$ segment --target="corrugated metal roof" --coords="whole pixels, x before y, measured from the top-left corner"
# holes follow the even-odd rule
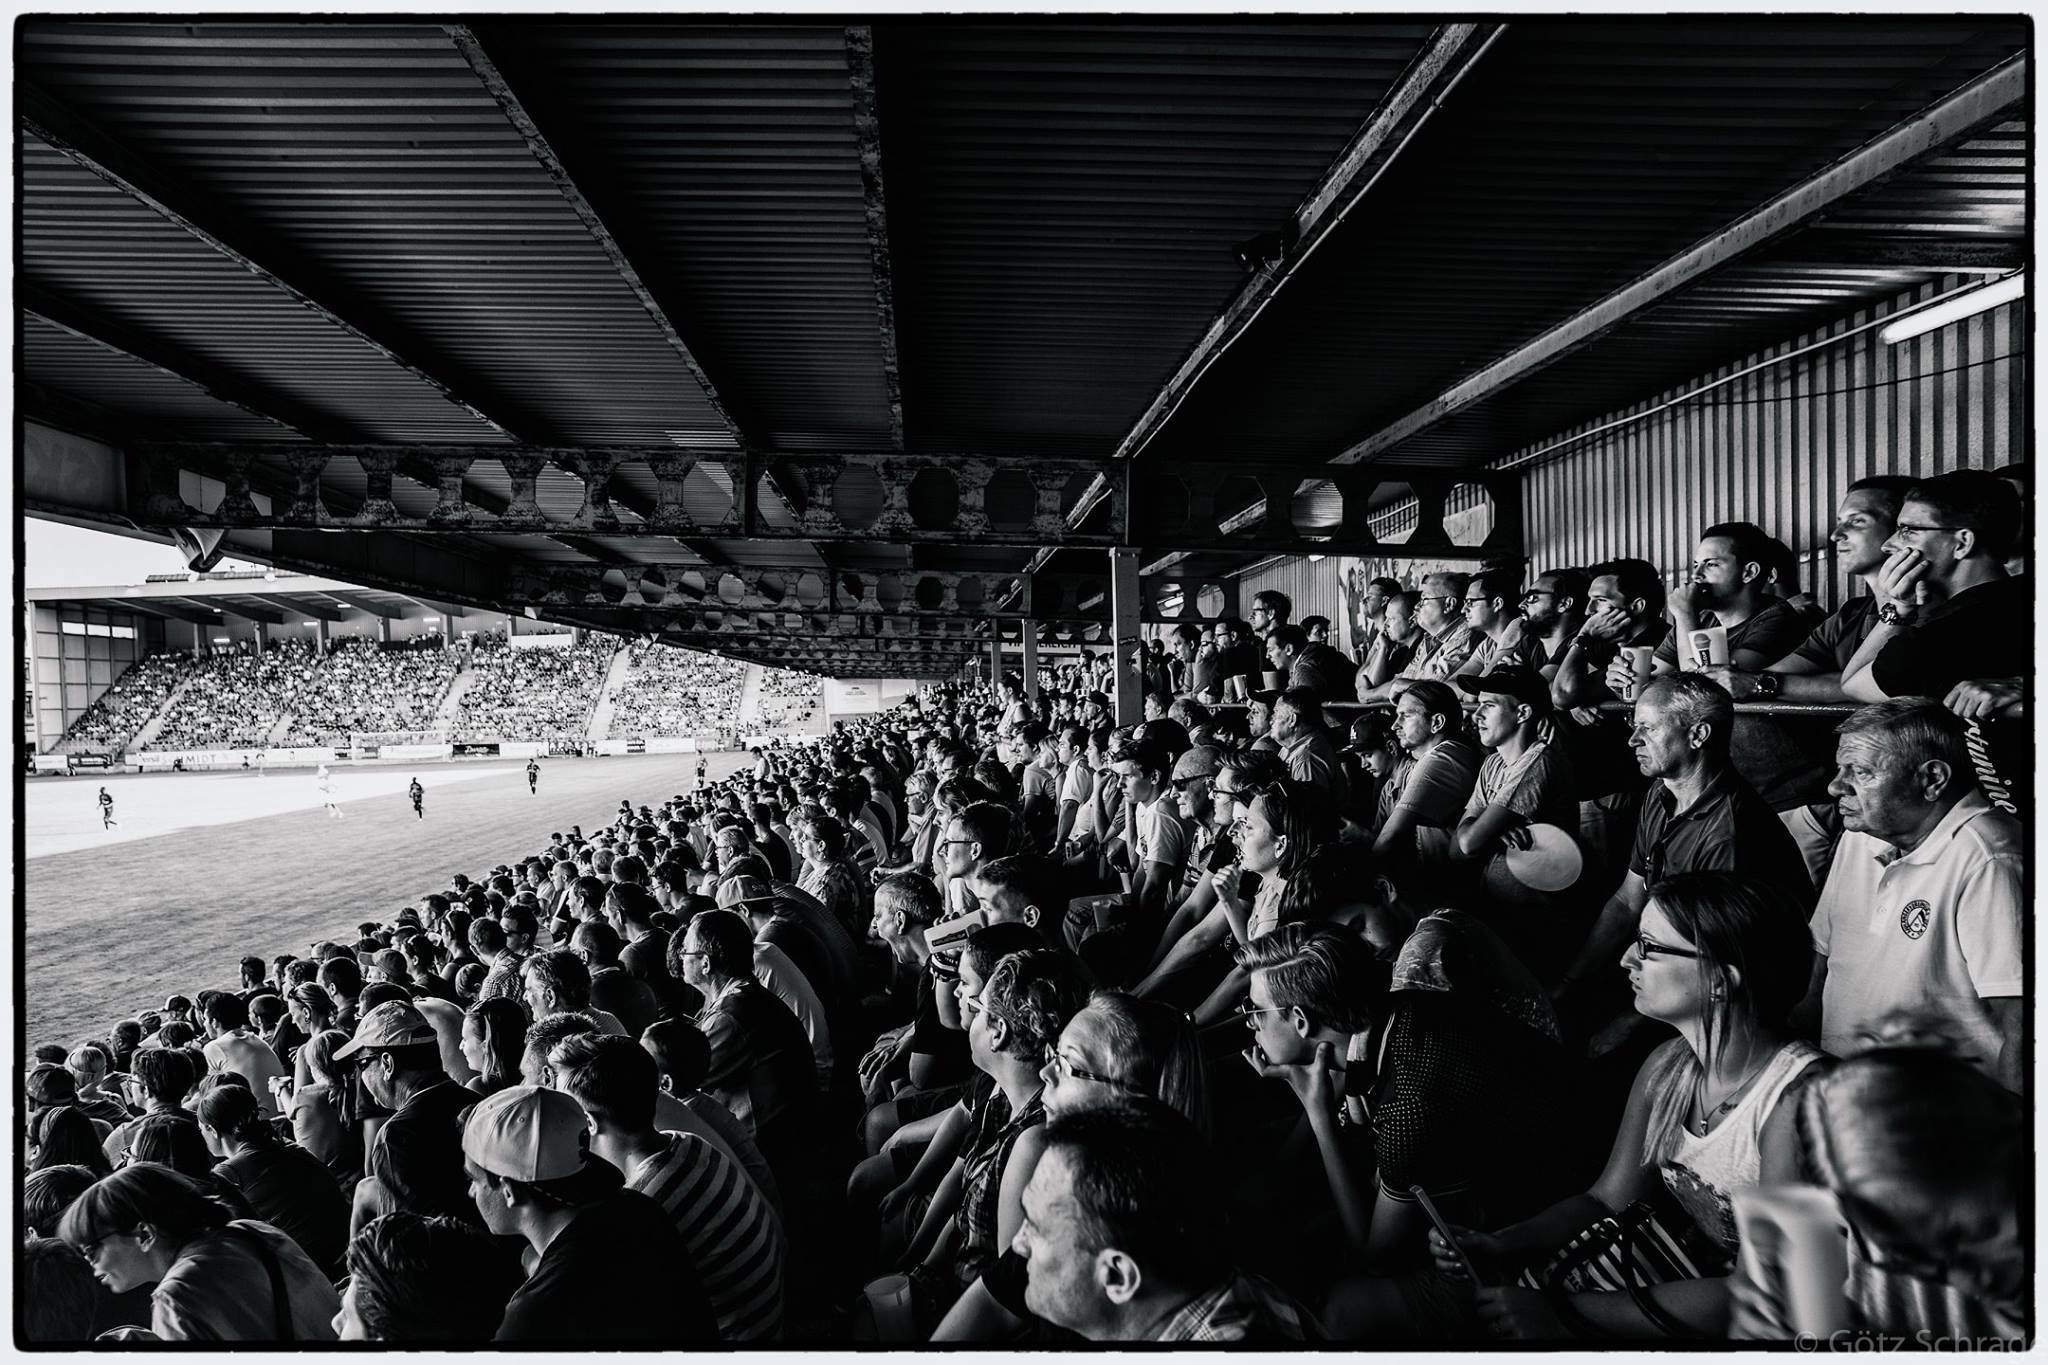
[[[630,213],[635,237],[651,249],[634,259],[650,286],[680,303],[676,323],[751,440],[773,449],[888,449],[890,428],[843,25],[740,26],[690,22],[585,24],[550,22],[480,26],[479,35],[579,181],[588,178]]]
[[[1745,17],[1727,19],[1517,20],[1376,186],[1368,200],[1301,269],[1154,442],[1145,458],[1227,453],[1324,460],[1425,402],[1442,390],[2027,46],[2024,22],[1890,16],[1871,21]]]
[[[207,25],[30,21],[22,29],[18,73],[64,100],[125,144],[168,165],[227,212],[255,226],[333,286],[392,319],[397,328],[509,427],[535,440],[730,447],[730,435],[691,376],[445,32],[435,27],[351,24]]]
[[[180,379],[34,318],[23,320],[22,374],[27,381],[54,389],[113,413],[122,413],[152,424],[162,423],[183,439],[265,441],[299,439],[278,425],[211,396]]]
[[[901,22],[880,27],[875,37],[910,448],[1020,454],[1108,454],[1242,280],[1233,247],[1286,221],[1421,45],[1430,26],[1410,23],[1249,23],[1234,21],[1150,24]]]

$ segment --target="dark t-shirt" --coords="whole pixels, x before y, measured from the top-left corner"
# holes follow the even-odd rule
[[[213,1176],[241,1191],[255,1217],[290,1236],[315,1264],[331,1274],[339,1270],[348,1239],[350,1205],[327,1166],[302,1147],[286,1144],[248,1149],[216,1165]]]
[[[919,972],[912,1028],[911,1052],[929,1058],[934,1075],[930,1088],[962,1082],[973,1072],[964,1029],[946,1028],[939,1019],[933,980],[928,970]]]
[[[550,1243],[523,1287],[511,1298],[495,1339],[502,1342],[640,1342],[665,1346],[714,1344],[718,1339],[717,1323],[702,1285],[672,1220],[654,1200],[634,1190],[621,1190],[581,1209]]]
[[[481,1219],[469,1191],[463,1160],[459,1114],[482,1097],[452,1080],[445,1080],[413,1096],[381,1125],[365,1165],[368,1174],[383,1181],[396,1201],[396,1206],[423,1216],[446,1215],[480,1227]]]
[[[1773,663],[1793,652],[1809,633],[1809,621],[1798,611],[1781,600],[1774,600],[1738,624],[1728,628],[1728,648],[1731,659],[1738,651],[1749,650],[1763,657],[1766,663]],[[1674,630],[1659,644],[1655,658],[1675,666],[1679,660],[1678,649],[1682,644],[1689,648],[1691,644]],[[1717,624],[1716,614],[1710,610],[1699,614],[1697,625],[1703,627]]]
[[[1677,874],[1700,871],[1729,871],[1774,884],[1794,898],[1803,910],[1810,911],[1816,896],[1801,853],[1783,823],[1747,782],[1731,768],[1718,777],[1690,810],[1677,812],[1675,797],[1664,782],[1652,783],[1643,803],[1628,868],[1649,883]]]
[[[2031,672],[2033,640],[2031,584],[2027,577],[2008,577],[1971,588],[1923,612],[1918,622],[1884,647],[1872,664],[1873,678],[1888,696],[1925,696],[1941,702],[1958,682],[1982,679],[2024,677]],[[1970,752],[1988,796],[1997,802],[2000,788],[2009,794],[2015,809],[2027,810],[2031,783],[2031,740],[2029,720],[2023,719],[1976,722]]]

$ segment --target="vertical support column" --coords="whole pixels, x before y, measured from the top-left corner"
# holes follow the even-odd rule
[[[1037,622],[1027,618],[1022,623],[1021,641],[1022,659],[1022,678],[1025,695],[1036,699],[1039,691]]]
[[[1001,682],[1003,663],[1000,619],[990,618],[989,624],[990,634],[990,670],[989,681],[991,688]]]
[[[378,616],[378,640],[380,644],[387,645],[391,642],[390,617]]]
[[[1142,681],[1132,659],[1140,641],[1139,622],[1140,610],[1138,549],[1134,547],[1120,546],[1109,549],[1112,617],[1112,657],[1115,681],[1115,719],[1119,726],[1139,724],[1143,719]]]
[[[316,651],[318,655],[323,657],[328,653],[330,646],[330,639],[329,622],[323,617],[316,621]]]
[[[259,657],[266,652],[268,641],[268,623],[259,620],[254,623],[254,653]]]

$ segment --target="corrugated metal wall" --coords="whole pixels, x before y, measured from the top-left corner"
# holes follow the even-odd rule
[[[1753,375],[1529,466],[1524,480],[1524,535],[1532,573],[1563,565],[1583,565],[1625,554],[1649,559],[1673,582],[1690,562],[1698,530],[1720,520],[1752,520],[1799,552],[1803,584],[1831,607],[1847,592],[1827,539],[1841,495],[1851,481],[1872,474],[1927,476],[1964,466],[1988,468],[2027,458],[2026,308],[2012,303],[1893,347],[1879,341],[1876,329]],[[1957,276],[1717,370],[1630,409],[1583,424],[1580,432],[1658,405],[1703,384],[1858,325],[1965,282]]]
[[[1239,579],[1239,602],[1241,610],[1248,613],[1253,595],[1260,591],[1277,590],[1286,594],[1293,604],[1293,619],[1297,622],[1311,615],[1322,615],[1334,622],[1342,621],[1344,614],[1338,559],[1335,555],[1312,561],[1305,557],[1288,557]]]

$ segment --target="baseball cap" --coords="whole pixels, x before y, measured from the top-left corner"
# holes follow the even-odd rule
[[[1176,783],[1186,780],[1203,777],[1213,777],[1222,767],[1222,750],[1216,746],[1204,744],[1191,747],[1176,761],[1170,780]]]
[[[562,1203],[576,1205],[591,1202],[621,1188],[624,1176],[616,1167],[590,1153],[588,1120],[582,1107],[571,1095],[552,1089],[520,1084],[495,1093],[474,1105],[464,1126],[462,1145],[465,1157],[479,1168],[500,1177],[539,1187],[542,1193]]]
[[[344,1060],[366,1050],[398,1047],[437,1042],[437,1035],[433,1027],[410,1002],[390,1001],[374,1008],[362,1018],[352,1039],[334,1051],[333,1060]]]
[[[1520,703],[1532,706],[1540,713],[1551,710],[1550,686],[1535,669],[1520,663],[1496,664],[1488,673],[1481,676],[1464,675],[1456,679],[1460,688],[1473,695],[1488,694],[1505,695]]]
[[[755,874],[742,874],[724,879],[718,886],[715,897],[718,908],[732,908],[758,902],[772,902],[781,898],[771,883]]]

